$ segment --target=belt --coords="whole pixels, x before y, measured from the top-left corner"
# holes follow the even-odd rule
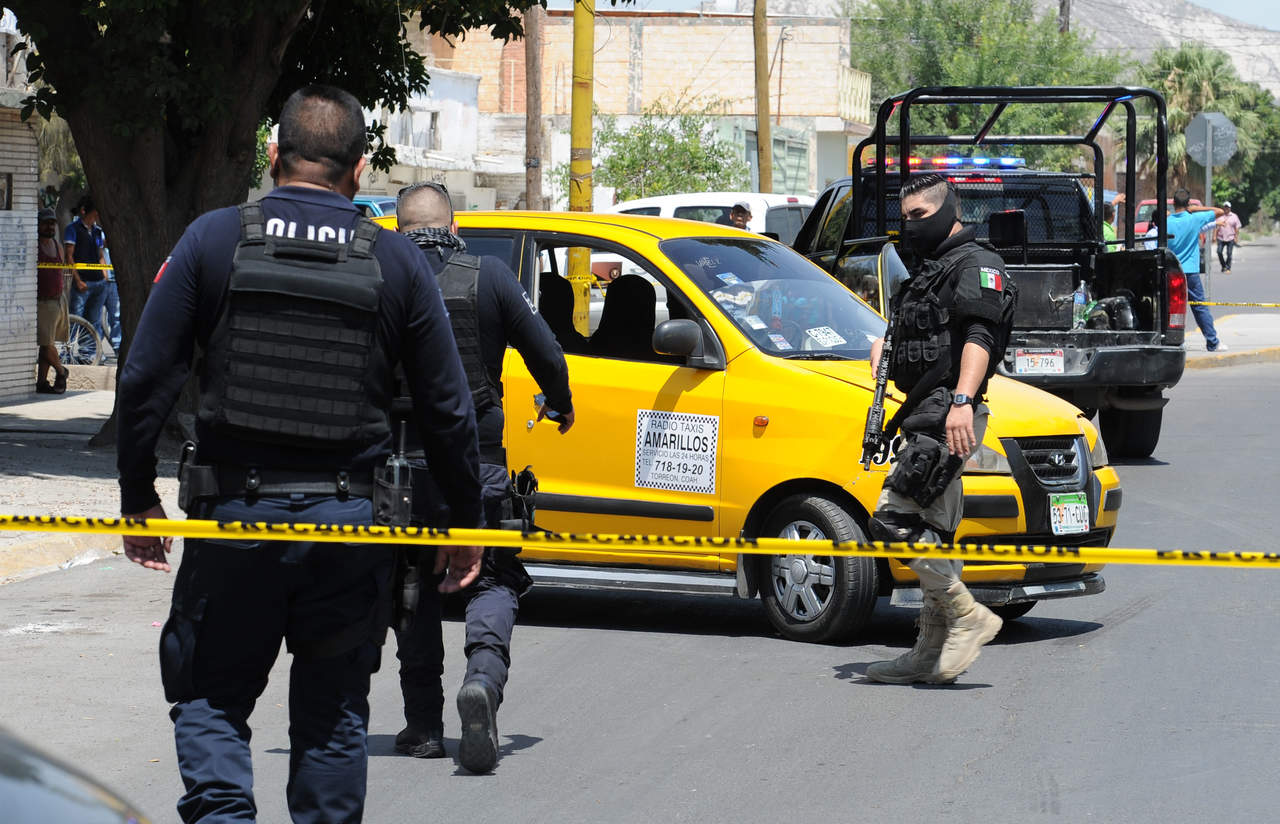
[[[231,466],[226,465],[204,466],[185,463],[180,474],[180,497],[184,510],[189,503],[202,498],[221,497],[282,497],[294,495],[332,495],[340,497],[372,498],[374,487],[372,472],[353,473],[344,470],[332,471],[312,471]]]

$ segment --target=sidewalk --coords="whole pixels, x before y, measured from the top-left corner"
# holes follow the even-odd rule
[[[114,391],[70,391],[60,396],[34,396],[28,401],[0,407],[0,472],[6,479],[0,490],[0,514],[14,514],[114,516],[120,514],[114,448],[92,450],[86,446],[112,412]],[[119,550],[120,538],[111,536],[47,534],[4,531],[0,533],[0,584],[105,557]],[[167,513],[181,517],[177,507],[176,461],[160,459],[158,488]]]
[[[1225,352],[1208,352],[1203,338],[1190,312],[1187,318],[1189,328],[1186,335],[1187,369],[1198,369],[1237,365],[1249,363],[1280,361],[1280,313],[1266,312],[1224,315],[1215,319],[1215,327],[1220,341],[1229,347]]]

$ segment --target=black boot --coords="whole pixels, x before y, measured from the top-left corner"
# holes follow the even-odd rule
[[[498,759],[498,735],[496,722],[497,698],[481,681],[468,681],[462,685],[456,698],[462,729],[459,753],[459,759],[463,767],[474,773],[486,773],[493,769]]]
[[[397,752],[419,758],[443,758],[446,754],[443,742],[443,730],[439,728],[421,730],[412,726],[408,726],[396,735],[395,748]]]

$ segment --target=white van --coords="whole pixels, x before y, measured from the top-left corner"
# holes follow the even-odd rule
[[[806,196],[744,192],[705,192],[660,196],[626,201],[609,208],[607,212],[680,218],[712,223],[727,223],[729,213],[736,202],[745,201],[751,205],[751,219],[748,223],[748,231],[776,234],[779,241],[789,246],[794,240],[814,204],[814,198]]]

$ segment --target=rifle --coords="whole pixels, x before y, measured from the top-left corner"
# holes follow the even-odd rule
[[[861,460],[864,470],[868,470],[874,457],[882,452],[887,445],[883,436],[884,416],[884,404],[890,365],[890,358],[892,351],[891,322],[886,330],[880,359],[877,367],[875,391],[872,404],[868,409],[864,433]]]
[[[413,498],[412,467],[406,456],[406,422],[401,420],[398,446],[375,478],[375,522],[381,525],[409,526],[411,522]],[[391,618],[398,630],[406,631],[410,628],[417,609],[422,581],[418,565],[420,551],[398,547],[391,585]]]

